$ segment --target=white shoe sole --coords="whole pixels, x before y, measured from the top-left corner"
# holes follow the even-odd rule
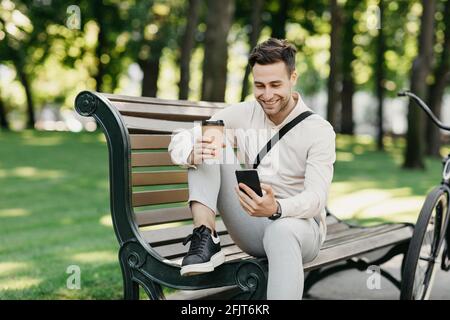
[[[211,272],[215,269],[214,268],[224,263],[225,261],[225,257],[222,251],[219,251],[219,252],[212,256],[210,260],[210,261],[204,263],[198,264],[194,264],[183,266],[180,271],[181,276],[190,276],[204,273]]]

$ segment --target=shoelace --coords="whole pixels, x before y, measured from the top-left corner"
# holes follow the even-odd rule
[[[203,249],[205,246],[208,238],[206,233],[205,235],[201,232],[205,229],[201,227],[200,228],[194,229],[193,233],[189,235],[184,239],[183,244],[184,245],[186,245],[190,240],[191,242],[191,246],[189,250],[188,254],[199,254],[203,253]]]

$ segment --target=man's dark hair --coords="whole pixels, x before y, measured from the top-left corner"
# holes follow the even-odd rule
[[[269,39],[257,45],[252,51],[250,55],[248,60],[249,64],[252,68],[257,63],[262,65],[266,65],[282,61],[286,64],[286,67],[290,76],[295,69],[295,60],[296,48],[286,40],[284,39],[269,38]]]

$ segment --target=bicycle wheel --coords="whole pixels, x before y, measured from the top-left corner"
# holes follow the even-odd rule
[[[421,210],[410,242],[403,269],[400,300],[424,300],[429,298],[434,280],[434,276],[437,268],[441,264],[437,261],[442,255],[443,246],[439,245],[442,232],[442,220],[448,211],[449,197],[447,191],[442,187],[437,187],[430,193],[429,193]]]
[[[450,225],[448,224],[446,227],[445,240],[443,245],[444,247],[442,257],[441,265],[441,269],[445,271],[449,271],[450,269]],[[448,221],[446,222],[449,223]]]

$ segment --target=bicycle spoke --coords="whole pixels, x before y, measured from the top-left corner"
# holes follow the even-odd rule
[[[434,258],[430,256],[428,257],[421,257],[423,256],[419,257],[419,260],[430,262],[434,262],[435,260]]]
[[[420,294],[418,294],[418,290],[421,294],[423,292],[423,288],[424,284],[423,284],[425,276],[425,273],[421,272],[420,271],[420,275],[416,282],[416,280],[415,279],[414,288],[413,292],[415,293],[414,295],[415,297],[420,296],[422,295]]]
[[[439,261],[437,254],[440,254],[443,246],[439,249],[439,244],[444,231],[443,226],[443,219],[442,215],[448,211],[448,196],[447,192],[438,187],[427,198],[427,200],[422,209],[420,218],[416,227],[411,243],[408,254],[408,258],[405,265],[410,267],[410,269],[406,268],[405,276],[406,280],[405,291],[404,298],[420,299],[420,300],[429,298],[434,278],[435,271]]]

